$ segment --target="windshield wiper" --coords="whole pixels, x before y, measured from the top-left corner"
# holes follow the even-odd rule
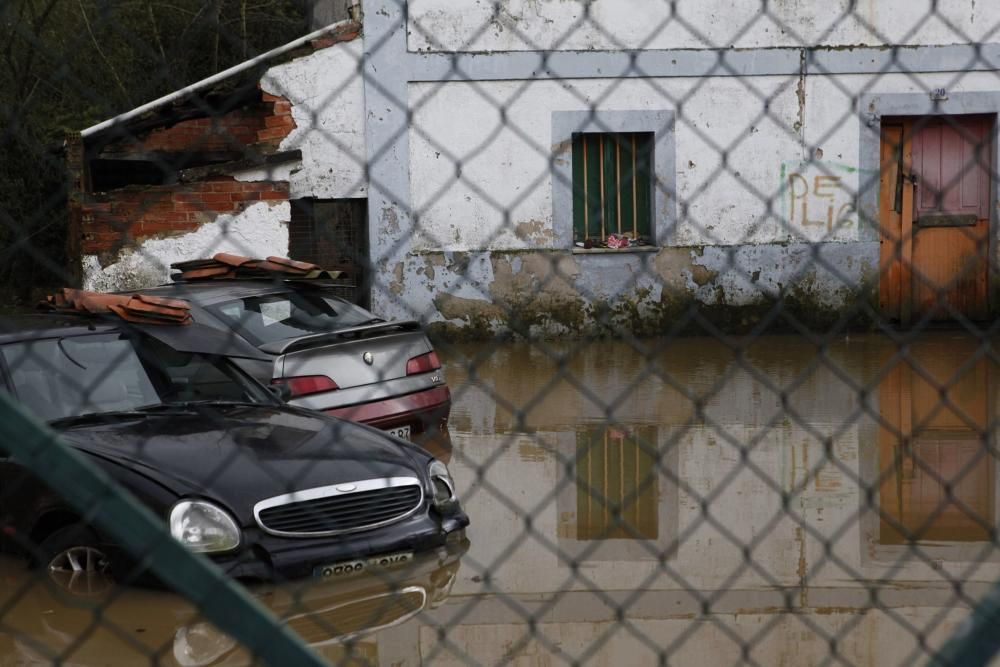
[[[197,408],[215,405],[223,406],[242,405],[260,405],[251,401],[238,401],[218,399],[205,399],[203,400],[160,403],[139,406],[130,410],[95,412],[73,415],[49,421],[51,426],[61,426],[108,421],[131,419],[143,419],[158,415],[169,414],[198,414]]]
[[[87,370],[87,367],[75,359],[66,349],[64,343],[65,339],[61,338],[57,342],[58,348],[69,361],[78,367],[83,370]]]
[[[56,427],[70,425],[127,419],[140,419],[150,417],[148,413],[135,410],[121,411],[94,412],[68,416],[49,421],[48,424]]]
[[[155,413],[176,411],[181,412],[191,412],[193,408],[215,405],[225,406],[236,405],[255,405],[259,404],[248,400],[239,401],[223,399],[203,399],[201,400],[194,400],[160,403],[147,405],[136,408],[146,413]]]

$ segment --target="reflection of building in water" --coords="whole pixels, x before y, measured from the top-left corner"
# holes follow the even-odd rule
[[[997,412],[993,361],[977,361],[977,343],[934,332],[909,345],[908,364],[894,340],[866,335],[828,344],[818,359],[816,343],[794,337],[757,339],[737,361],[733,350],[715,341],[679,339],[644,354],[624,344],[591,343],[585,350],[505,346],[475,369],[481,386],[463,381],[461,369],[448,369],[456,397],[456,456],[451,465],[470,516],[473,547],[451,600],[428,616],[448,629],[449,650],[435,655],[434,664],[462,664],[466,654],[483,663],[544,664],[590,657],[621,664],[660,664],[665,649],[671,664],[738,664],[747,660],[739,640],[747,641],[756,664],[820,664],[828,660],[831,637],[846,665],[903,665],[920,661],[926,645],[938,646],[969,612],[956,598],[955,581],[968,601],[981,597],[1000,575],[1000,551],[982,536],[998,518],[995,465],[982,446],[982,433]],[[420,629],[420,651],[426,655],[440,644],[433,623]],[[900,540],[904,532],[919,535],[919,553]],[[561,372],[569,381],[547,385]],[[948,386],[944,407],[938,385]]]
[[[899,359],[888,371],[879,386],[881,425],[879,431],[879,495],[880,511],[877,543],[880,547],[913,544],[935,551],[935,557],[951,560],[969,560],[958,545],[968,542],[986,547],[996,521],[996,458],[990,449],[989,416],[994,393],[993,360],[977,354],[978,344],[974,339],[920,340],[910,347],[909,360]],[[899,558],[901,550],[879,548],[875,558]]]

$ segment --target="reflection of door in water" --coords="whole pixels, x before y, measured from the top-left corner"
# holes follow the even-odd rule
[[[884,313],[907,324],[926,315],[936,320],[952,319],[957,312],[979,321],[987,317],[988,230],[990,217],[993,116],[970,115],[908,119],[882,119],[880,190],[881,250],[880,300]]]
[[[880,544],[905,544],[909,534],[917,541],[956,542],[986,542],[991,540],[990,533],[993,520],[993,468],[979,438],[967,432],[947,437],[917,438],[913,444],[913,455],[902,458],[882,490],[893,496],[883,500],[883,511],[895,521],[882,520]],[[946,493],[944,483],[953,484],[951,500]],[[966,474],[966,467],[975,468]],[[899,530],[900,523],[906,532]]]
[[[990,540],[990,532],[995,520],[994,483],[994,458],[984,444],[982,434],[987,429],[989,397],[989,361],[981,359],[963,368],[976,354],[976,341],[951,337],[942,340],[918,341],[911,347],[912,365],[902,360],[886,375],[879,388],[880,412],[883,422],[879,438],[879,454],[881,477],[879,488],[880,515],[879,544],[904,544],[911,540],[919,542],[981,542]],[[947,387],[947,401],[941,399],[940,387]]]

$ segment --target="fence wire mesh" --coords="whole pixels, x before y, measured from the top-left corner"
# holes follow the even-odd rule
[[[1,3],[0,214],[4,315],[0,324],[0,614],[0,665],[471,664],[843,665],[990,664],[1000,607],[997,314],[1000,309],[997,197],[999,7],[989,2],[502,0],[402,0],[143,2],[8,0]]]

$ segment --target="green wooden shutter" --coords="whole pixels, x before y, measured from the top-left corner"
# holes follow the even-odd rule
[[[574,227],[574,241],[583,241],[587,236],[585,216],[586,197],[585,182],[585,167],[583,143],[583,135],[577,134],[572,137],[572,188],[573,196],[572,200]]]
[[[635,187],[634,196],[636,204],[636,215],[635,225],[637,234],[651,240],[652,196],[651,197],[653,137],[653,133],[634,133],[632,137],[635,148]]]
[[[636,207],[635,195],[637,191],[636,170],[634,159],[636,153],[635,134],[620,135],[620,186],[619,190],[621,194],[621,225],[622,231],[633,232],[638,216],[638,211],[642,206]]]
[[[653,133],[584,133],[574,135],[572,145],[572,160],[574,237],[576,241],[605,238],[611,233],[645,237],[651,240],[651,189]]]
[[[600,134],[584,134],[585,175],[587,228],[586,236],[590,238],[601,238],[601,200],[602,196],[601,187],[601,149]]]

